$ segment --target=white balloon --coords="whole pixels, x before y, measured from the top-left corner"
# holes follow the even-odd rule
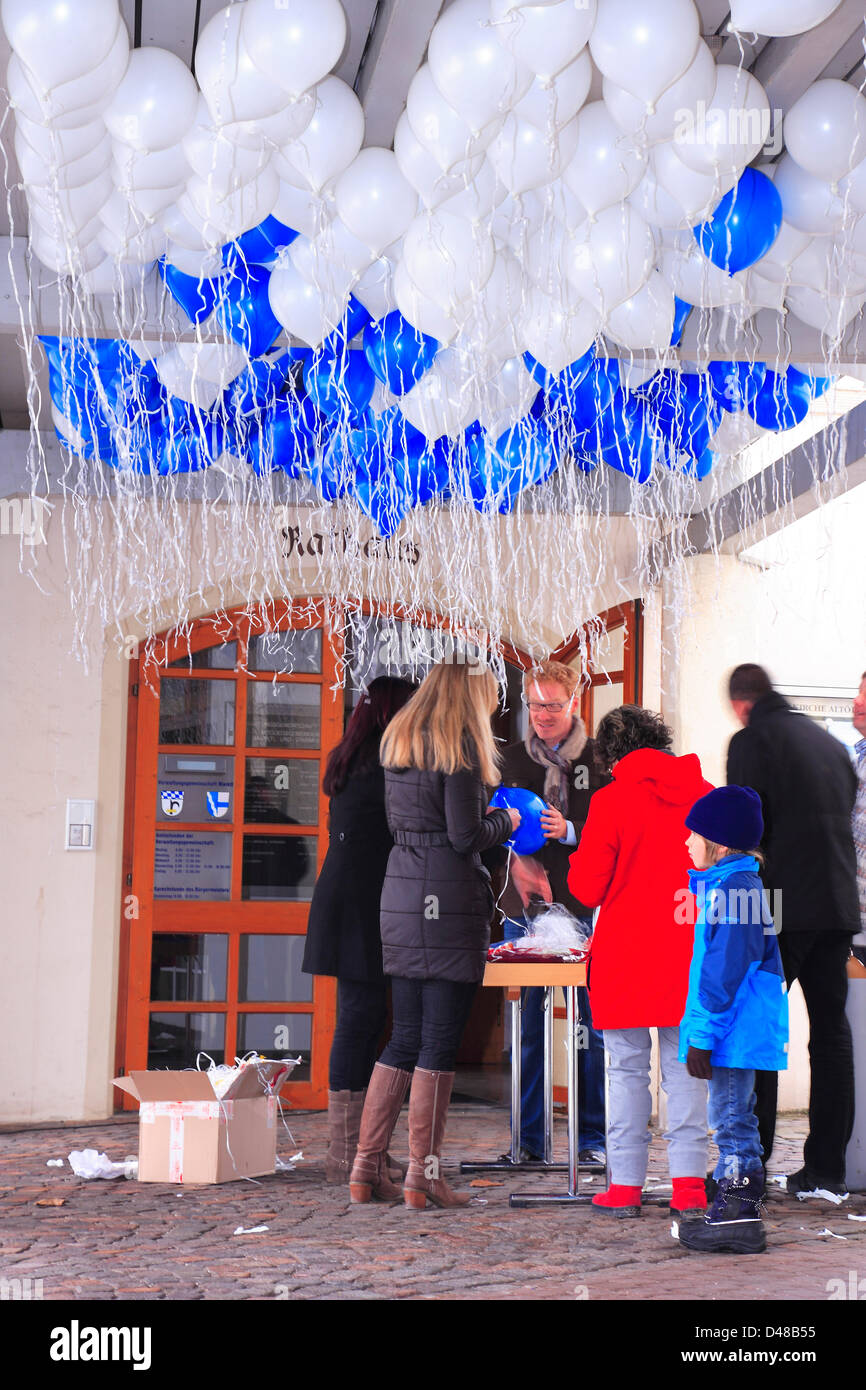
[[[659,369],[655,364],[645,365],[623,358],[619,362],[620,379],[623,389],[630,392],[638,389],[654,377]]]
[[[526,236],[525,254],[522,258],[528,278],[546,293],[554,297],[566,281],[572,239],[561,222],[556,217],[547,217],[538,225],[532,225]]]
[[[754,310],[761,308],[772,310],[779,313],[784,311],[787,285],[769,279],[758,273],[755,267],[750,267],[745,273],[745,291],[747,304]]]
[[[474,373],[467,370],[459,355],[447,348],[437,356],[433,365],[411,389],[400,398],[399,407],[404,416],[431,441],[443,436],[456,437],[477,416],[478,400],[474,387]]]
[[[577,117],[577,150],[563,172],[564,183],[581,199],[589,214],[594,214],[626,198],[638,184],[646,168],[647,155],[624,135],[613,119],[603,100],[586,105]]]
[[[173,189],[189,177],[191,171],[182,147],[173,146],[165,150],[150,152],[141,152],[119,142],[112,142],[112,173],[118,188],[129,193],[139,192],[143,190]]]
[[[98,65],[115,40],[119,22],[117,0],[26,0],[2,0],[0,15],[10,46],[48,89],[75,79]]]
[[[10,61],[7,74],[10,102],[25,118],[37,123],[50,123],[58,129],[75,128],[94,121],[106,107],[124,75],[130,59],[129,40],[125,27],[119,22],[115,41],[97,66],[74,80],[49,88],[14,55]]]
[[[132,262],[139,264],[148,264],[156,260],[163,254],[166,243],[166,236],[163,227],[157,222],[149,225],[144,222],[139,222],[137,229],[132,229],[127,233],[119,234],[110,227],[104,226],[98,235],[98,240],[106,252],[118,260]]]
[[[340,299],[347,295],[359,277],[370,265],[372,258],[369,248],[352,235],[339,218],[330,223],[313,240],[299,236],[288,249],[288,256],[301,275],[333,298]]]
[[[811,241],[809,234],[799,230],[783,219],[776,237],[768,252],[753,265],[752,269],[764,278],[778,284],[786,284],[790,277],[791,267],[796,258],[804,251]]]
[[[375,259],[359,278],[352,290],[352,295],[364,306],[374,319],[380,319],[396,307],[396,300],[393,287],[394,264],[389,257],[382,256]]]
[[[198,370],[183,360],[178,346],[155,358],[154,363],[157,374],[168,392],[173,396],[186,401],[201,410],[209,410],[215,403],[223,389],[216,382],[210,381]]]
[[[183,364],[224,389],[249,365],[249,359],[245,350],[234,342],[224,341],[215,343],[193,342],[179,342],[176,346],[176,350]]]
[[[840,197],[834,193],[828,183],[806,172],[786,152],[777,163],[774,183],[780,196],[785,220],[800,231],[815,234],[838,231],[845,221],[845,206]]]
[[[652,106],[675,81],[681,77],[694,59],[700,36],[700,19],[693,0],[653,0],[651,5],[635,4],[633,0],[599,0],[598,13],[589,44],[593,60],[604,76]]]
[[[258,176],[267,165],[268,159],[263,146],[257,150],[238,145],[226,138],[220,129],[208,124],[201,124],[197,121],[187,133],[182,142],[182,153],[194,173],[207,182],[212,181],[221,192],[227,192]],[[205,117],[208,108],[202,103]]]
[[[427,149],[420,142],[412,129],[405,111],[397,123],[394,139],[394,152],[399,168],[426,206],[432,207],[467,188],[479,172],[484,162],[484,154],[479,154],[466,161],[456,164],[450,173],[443,174],[442,169]]]
[[[790,284],[797,286],[804,286],[835,298],[841,298],[866,292],[866,261],[851,250],[843,247],[835,236],[814,237],[810,243],[794,260],[790,269]]]
[[[230,240],[261,223],[273,211],[279,191],[279,181],[274,170],[267,166],[257,177],[221,196],[212,183],[193,175],[187,183],[187,195],[203,221],[224,232],[226,240]]]
[[[170,204],[160,215],[160,222],[169,240],[190,251],[201,252],[215,249],[224,239],[214,227],[206,228],[188,196],[185,192],[174,204]]]
[[[485,158],[475,176],[456,192],[441,200],[437,198],[435,206],[455,215],[474,222],[489,218],[493,211],[507,195],[505,187],[501,184],[489,159]]]
[[[255,149],[263,145],[281,146],[299,137],[308,126],[315,112],[316,106],[315,88],[291,100],[274,114],[247,121],[231,122],[220,127],[221,133],[233,143]]]
[[[762,427],[755,422],[747,410],[733,412],[725,410],[722,415],[721,423],[709,441],[709,447],[713,452],[725,458],[732,457],[741,452],[765,433]]]
[[[866,157],[866,99],[859,90],[847,82],[836,79],[824,79],[813,83],[788,111],[784,121],[784,138],[787,151],[800,167],[820,180],[836,183],[850,173],[856,164]]]
[[[271,273],[268,286],[269,301],[275,317],[289,333],[300,338],[311,347],[317,348],[327,335],[341,323],[348,301],[348,289],[344,299],[330,298],[302,277],[290,260],[286,259],[280,262]]]
[[[728,188],[728,180],[720,174],[700,172],[683,163],[673,142],[661,142],[652,149],[650,156],[650,166],[657,183],[682,207],[686,222],[680,225],[693,226],[706,219]]]
[[[105,112],[104,118],[109,131],[115,139],[142,151],[163,150],[181,141],[195,119],[198,102],[198,92],[194,78],[184,63],[173,53],[157,47],[146,47],[133,50],[125,75]]]
[[[577,292],[566,282],[562,293],[553,299],[536,288],[530,292],[521,319],[520,330],[524,346],[551,375],[557,375],[584,354],[595,341],[600,329],[600,315],[596,308],[578,296]]]
[[[108,169],[104,169],[86,184],[67,189],[54,185],[29,187],[27,191],[29,205],[41,209],[47,221],[55,220],[59,226],[69,231],[81,229],[96,216],[112,192],[113,186]]]
[[[522,120],[513,114],[508,116],[500,132],[490,145],[488,156],[503,186],[514,196],[542,186],[558,178],[578,147],[578,117],[569,122],[551,136],[530,122]]]
[[[78,275],[93,269],[105,259],[105,251],[94,234],[83,242],[74,237],[54,236],[41,226],[31,224],[29,240],[30,248],[41,262],[56,273]]]
[[[532,71],[512,58],[499,43],[495,27],[490,23],[489,0],[455,0],[434,26],[428,45],[428,60],[435,83],[447,101],[467,122],[474,132],[481,132],[496,116],[503,116],[529,89],[533,80]]]
[[[460,328],[460,324],[446,309],[419,289],[409,273],[405,261],[401,259],[395,267],[392,283],[393,295],[400,313],[418,330],[435,338],[442,344],[452,343]]]
[[[393,151],[375,147],[363,148],[337,181],[335,192],[338,214],[351,232],[363,242],[377,255],[405,232],[417,211],[418,195],[401,171]]]
[[[470,313],[462,329],[463,338],[471,343],[473,348],[492,357],[505,359],[514,357],[523,349],[518,327],[524,300],[525,285],[522,269],[516,257],[507,248],[497,252],[490,277],[478,295],[474,296]]]
[[[515,105],[513,109],[516,116],[538,126],[543,131],[558,130],[575,116],[586,100],[591,87],[593,71],[589,50],[585,48],[549,82],[536,77],[528,91]]]
[[[480,393],[481,405],[478,414],[479,422],[492,439],[497,439],[526,415],[538,393],[540,387],[527,370],[522,357],[516,356],[506,361],[492,379],[485,384]]]
[[[820,23],[838,8],[840,0],[731,0],[731,29],[746,33],[758,33],[773,37],[784,37],[803,33]]]
[[[41,186],[72,188],[87,183],[109,168],[111,156],[111,141],[105,132],[101,142],[79,157],[72,160],[48,161],[35,152],[18,133],[15,138],[15,149],[22,180],[30,188]]]
[[[497,206],[490,224],[495,242],[507,245],[517,254],[519,260],[531,270],[528,247],[533,233],[540,227],[547,217],[546,202],[539,191],[530,191],[521,195],[513,196],[509,195]]]
[[[700,102],[706,107],[711,100],[716,80],[716,65],[708,45],[701,39],[691,62],[685,71],[656,101],[651,115],[648,111],[647,103],[606,76],[603,81],[603,99],[614,120],[623,132],[630,135],[638,135],[649,144],[670,139],[680,124],[689,117],[696,118]]]
[[[573,0],[561,0],[557,3],[541,6],[524,6],[516,10],[508,0],[491,0],[490,10],[498,39],[519,63],[524,64],[543,80],[551,80],[575,59],[588,42],[596,17],[596,0],[577,6]]]
[[[803,286],[791,286],[788,290],[785,301],[788,308],[804,323],[832,339],[838,338],[861,311],[866,301],[866,295],[860,294],[843,298],[831,296]]]
[[[678,158],[698,173],[717,174],[730,187],[760,151],[770,135],[771,116],[768,98],[761,84],[748,71],[728,65],[720,65],[717,70],[716,82],[710,105],[699,107],[695,118],[690,111],[680,122],[672,137]]]
[[[345,13],[339,0],[246,0],[243,24],[243,38],[250,57],[267,79],[297,96],[323,79],[339,61],[346,41],[347,29]]]
[[[497,117],[478,133],[474,133],[466,122],[449,104],[436,85],[429,64],[425,62],[412,79],[407,94],[406,114],[413,133],[422,146],[431,154],[443,173],[447,173],[455,165],[483,152],[502,125],[502,117]]]
[[[16,151],[20,140],[50,166],[57,166],[73,162],[97,147],[106,137],[105,125],[100,117],[71,129],[59,129],[52,125],[37,124],[16,112]]]
[[[311,191],[304,191],[292,185],[281,182],[272,215],[283,224],[308,237],[314,237],[320,232],[330,219],[330,215],[322,199]]]
[[[453,314],[457,302],[476,292],[485,284],[491,273],[494,261],[494,245],[489,229],[438,210],[432,213],[424,212],[413,220],[405,234],[403,260],[414,282],[422,292]]]
[[[183,273],[198,279],[218,278],[224,270],[221,254],[218,250],[191,250],[177,243],[169,241],[165,251],[165,260]]]
[[[283,181],[317,191],[346,168],[358,154],[363,142],[365,124],[363,110],[357,96],[346,83],[335,77],[328,77],[317,87],[317,108],[312,120],[302,135],[276,152],[273,157],[274,166]]]
[[[677,297],[688,303],[705,308],[742,304],[746,296],[746,285],[743,272],[732,275],[711,263],[703,254],[691,233],[684,232],[668,237],[659,257],[659,269]]]
[[[675,308],[673,291],[656,269],[641,290],[618,306],[606,317],[605,335],[621,347],[634,351],[644,349],[662,352],[669,347],[673,333]]]
[[[587,217],[587,211],[580,199],[562,179],[556,180],[541,191],[538,196],[543,198],[545,209],[550,211],[567,232],[573,233]]]
[[[648,224],[626,203],[602,210],[594,222],[588,222],[577,230],[569,250],[568,275],[578,292],[605,314],[636,293],[646,282],[655,263],[656,254],[654,240]]]
[[[244,41],[244,20],[249,4],[232,3],[216,13],[200,33],[195,53],[195,73],[214,122],[219,125],[258,119],[272,115],[286,106],[288,94],[285,86],[268,78],[251,58]]]

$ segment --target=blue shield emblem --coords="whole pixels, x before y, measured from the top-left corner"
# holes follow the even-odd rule
[[[208,811],[212,818],[223,818],[227,813],[229,808],[230,794],[228,791],[208,791],[206,794]]]

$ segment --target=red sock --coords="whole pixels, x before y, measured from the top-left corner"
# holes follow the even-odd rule
[[[672,1196],[670,1205],[672,1210],[678,1211],[695,1210],[705,1210],[707,1206],[706,1190],[704,1179],[697,1177],[673,1177],[672,1182]]]
[[[642,1187],[612,1184],[607,1192],[596,1195],[592,1200],[593,1205],[613,1208],[628,1207],[640,1207]]]

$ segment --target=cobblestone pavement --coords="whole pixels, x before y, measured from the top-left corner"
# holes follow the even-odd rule
[[[347,1188],[327,1186],[323,1176],[326,1116],[299,1112],[290,1117],[294,1139],[305,1156],[295,1171],[262,1180],[196,1188],[118,1180],[86,1182],[46,1163],[77,1148],[98,1148],[117,1160],[137,1151],[137,1121],[124,1119],[97,1125],[0,1133],[0,1279],[41,1280],[45,1300],[358,1299],[444,1299],[827,1300],[830,1290],[860,1286],[860,1298],[866,1297],[866,1224],[848,1220],[849,1213],[866,1214],[866,1195],[853,1196],[841,1208],[825,1202],[798,1203],[773,1188],[767,1206],[768,1252],[752,1257],[690,1255],[672,1239],[667,1208],[647,1207],[638,1221],[615,1221],[584,1209],[511,1210],[509,1191],[566,1186],[562,1175],[512,1176],[501,1185],[474,1189],[487,1203],[462,1210],[417,1212],[379,1204],[351,1207]],[[453,1106],[446,1143],[446,1161],[496,1156],[507,1144],[507,1113],[498,1107]],[[805,1124],[801,1116],[781,1118],[772,1173],[799,1168]],[[653,1138],[649,1187],[666,1182],[663,1141]],[[392,1149],[405,1154],[405,1110]],[[261,1235],[232,1235],[238,1225],[269,1227]],[[294,1150],[285,1131],[278,1149],[286,1159]],[[556,1121],[557,1149],[565,1145],[564,1123]]]

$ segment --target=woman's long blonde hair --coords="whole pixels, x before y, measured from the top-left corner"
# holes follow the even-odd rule
[[[450,773],[472,766],[474,751],[482,781],[490,787],[500,783],[499,760],[489,719],[499,703],[497,683],[489,669],[463,663],[441,663],[433,667],[416,692],[391,721],[382,738],[380,752],[382,765],[389,768],[419,768]]]

